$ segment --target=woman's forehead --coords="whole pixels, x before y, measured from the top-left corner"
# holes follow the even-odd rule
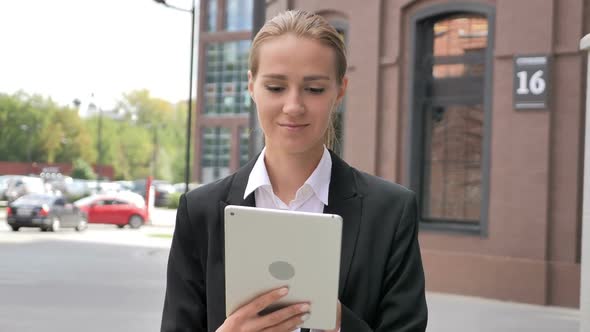
[[[309,77],[322,76],[334,79],[336,72],[336,65],[335,52],[329,47],[317,41],[309,38],[286,35],[263,42],[258,51],[258,75],[281,75],[287,78],[294,76]]]

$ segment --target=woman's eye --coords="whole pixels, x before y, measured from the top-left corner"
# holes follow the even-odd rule
[[[313,94],[320,94],[324,92],[326,90],[323,88],[308,88],[305,90],[307,90]]]
[[[283,87],[277,86],[266,86],[266,89],[271,92],[276,93],[281,92],[285,89]]]

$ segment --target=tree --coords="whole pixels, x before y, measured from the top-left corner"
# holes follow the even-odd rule
[[[183,156],[184,146],[184,122],[180,120],[178,116],[179,110],[179,105],[174,105],[164,100],[151,97],[148,90],[138,90],[124,94],[118,105],[119,108],[124,110],[127,115],[128,121],[134,126],[141,129],[146,135],[143,139],[148,139],[143,143],[148,142],[150,154],[148,158],[148,169],[140,168],[136,173],[144,174],[147,169],[149,175],[150,174],[159,179],[173,180],[175,181],[184,177],[184,170],[178,177],[177,166],[177,160]],[[130,146],[125,146],[126,153],[133,151]],[[155,172],[151,172],[150,167],[155,168]],[[126,142],[129,137],[126,139],[120,142]]]
[[[113,165],[115,170],[115,177],[121,179],[135,179],[153,175],[157,178],[174,181],[181,181],[184,177],[184,163],[186,103],[173,104],[161,99],[151,97],[148,90],[138,90],[124,94],[116,106],[127,115],[122,119],[114,119],[104,116],[102,120],[101,138],[102,164]],[[11,95],[0,93],[0,160],[11,161],[23,161],[77,163],[84,162],[88,164],[98,163],[98,116],[85,119],[79,117],[77,110],[58,105],[49,98],[38,95],[29,95],[22,91]],[[156,171],[152,173],[152,164]]]
[[[74,161],[73,166],[72,172],[71,176],[74,178],[91,180],[96,179],[96,175],[91,166],[82,159],[79,158]]]

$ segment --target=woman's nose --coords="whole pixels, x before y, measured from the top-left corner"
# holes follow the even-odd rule
[[[296,116],[301,114],[305,112],[305,108],[302,101],[301,94],[297,91],[293,91],[287,95],[283,108],[283,112],[287,114],[292,116]]]

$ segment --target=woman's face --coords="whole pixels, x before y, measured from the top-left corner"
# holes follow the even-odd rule
[[[323,148],[324,136],[329,124],[331,113],[344,95],[347,83],[346,77],[339,85],[336,75],[335,53],[332,49],[314,40],[288,34],[265,42],[259,47],[258,62],[258,72],[255,78],[249,71],[249,90],[256,105],[260,124],[265,136],[266,148],[290,153],[304,153]]]

